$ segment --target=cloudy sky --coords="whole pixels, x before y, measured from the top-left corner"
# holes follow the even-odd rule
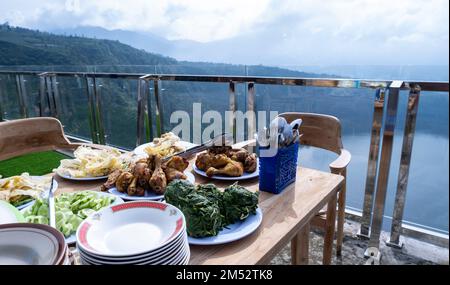
[[[37,0],[33,1],[15,0],[0,0],[0,22],[8,22],[12,25],[48,30],[59,28],[72,28],[78,26],[98,26],[109,29],[118,29],[153,33],[171,40],[191,40],[205,43],[237,40],[236,42],[248,45],[252,48],[266,51],[268,62],[278,60],[284,64],[347,64],[431,64],[448,65],[449,41],[449,0],[304,0],[229,0],[225,1],[201,0],[124,0]],[[272,58],[278,54],[284,54],[283,59]],[[248,44],[250,38],[254,45]],[[259,59],[261,54],[255,53]]]

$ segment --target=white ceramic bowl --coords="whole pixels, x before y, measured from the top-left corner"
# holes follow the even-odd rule
[[[169,204],[153,201],[135,201],[107,207],[101,210],[97,213],[90,216],[80,224],[76,232],[77,242],[77,246],[86,253],[104,256],[115,257],[129,257],[146,253],[164,247],[178,237],[183,230],[184,232],[186,222],[183,214],[179,209]]]
[[[24,223],[15,223],[11,224],[0,225],[0,264],[17,265],[50,265],[63,263],[65,257],[66,247],[63,234],[50,226]]]

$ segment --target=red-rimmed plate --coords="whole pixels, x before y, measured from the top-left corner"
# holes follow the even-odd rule
[[[185,219],[183,213],[177,208],[169,204],[153,201],[134,201],[108,207],[90,216],[79,225],[76,235],[77,239],[77,246],[87,253],[101,256],[118,257],[130,257],[155,251],[169,244],[181,234],[185,231]]]
[[[61,264],[64,260],[66,251],[66,247],[63,234],[49,226],[45,225],[22,223],[14,223],[8,224],[0,225],[0,265],[50,265]]]

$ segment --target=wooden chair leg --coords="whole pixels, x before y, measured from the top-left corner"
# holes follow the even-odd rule
[[[302,228],[292,240],[291,243],[291,261],[292,265],[307,265],[309,262],[309,242],[310,224],[308,223]]]
[[[336,219],[336,212],[337,194],[334,194],[330,199],[327,207],[326,222],[324,239],[323,258],[323,265],[327,265],[331,264],[333,245],[335,227]]]
[[[345,218],[345,208],[346,192],[345,183],[339,193],[338,201],[337,226],[336,247],[336,252],[337,256],[341,256],[342,252],[342,247],[344,232],[343,233],[344,228]]]

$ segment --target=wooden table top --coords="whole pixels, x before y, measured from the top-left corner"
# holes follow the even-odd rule
[[[325,206],[331,196],[338,191],[344,180],[342,176],[311,169],[299,167],[296,182],[277,195],[261,191],[259,198],[259,206],[263,213],[263,221],[257,231],[242,239],[228,244],[209,246],[190,245],[191,253],[190,264],[214,264],[218,265],[235,264],[268,264],[275,255],[284,247],[305,224]],[[57,193],[85,190],[100,190],[100,185],[105,181],[69,181],[54,175],[59,184]],[[221,189],[233,183],[229,181],[213,181],[195,174],[196,183],[204,183],[213,182]],[[251,191],[258,191],[258,178],[240,182],[238,183]],[[192,160],[188,170],[192,171]]]

